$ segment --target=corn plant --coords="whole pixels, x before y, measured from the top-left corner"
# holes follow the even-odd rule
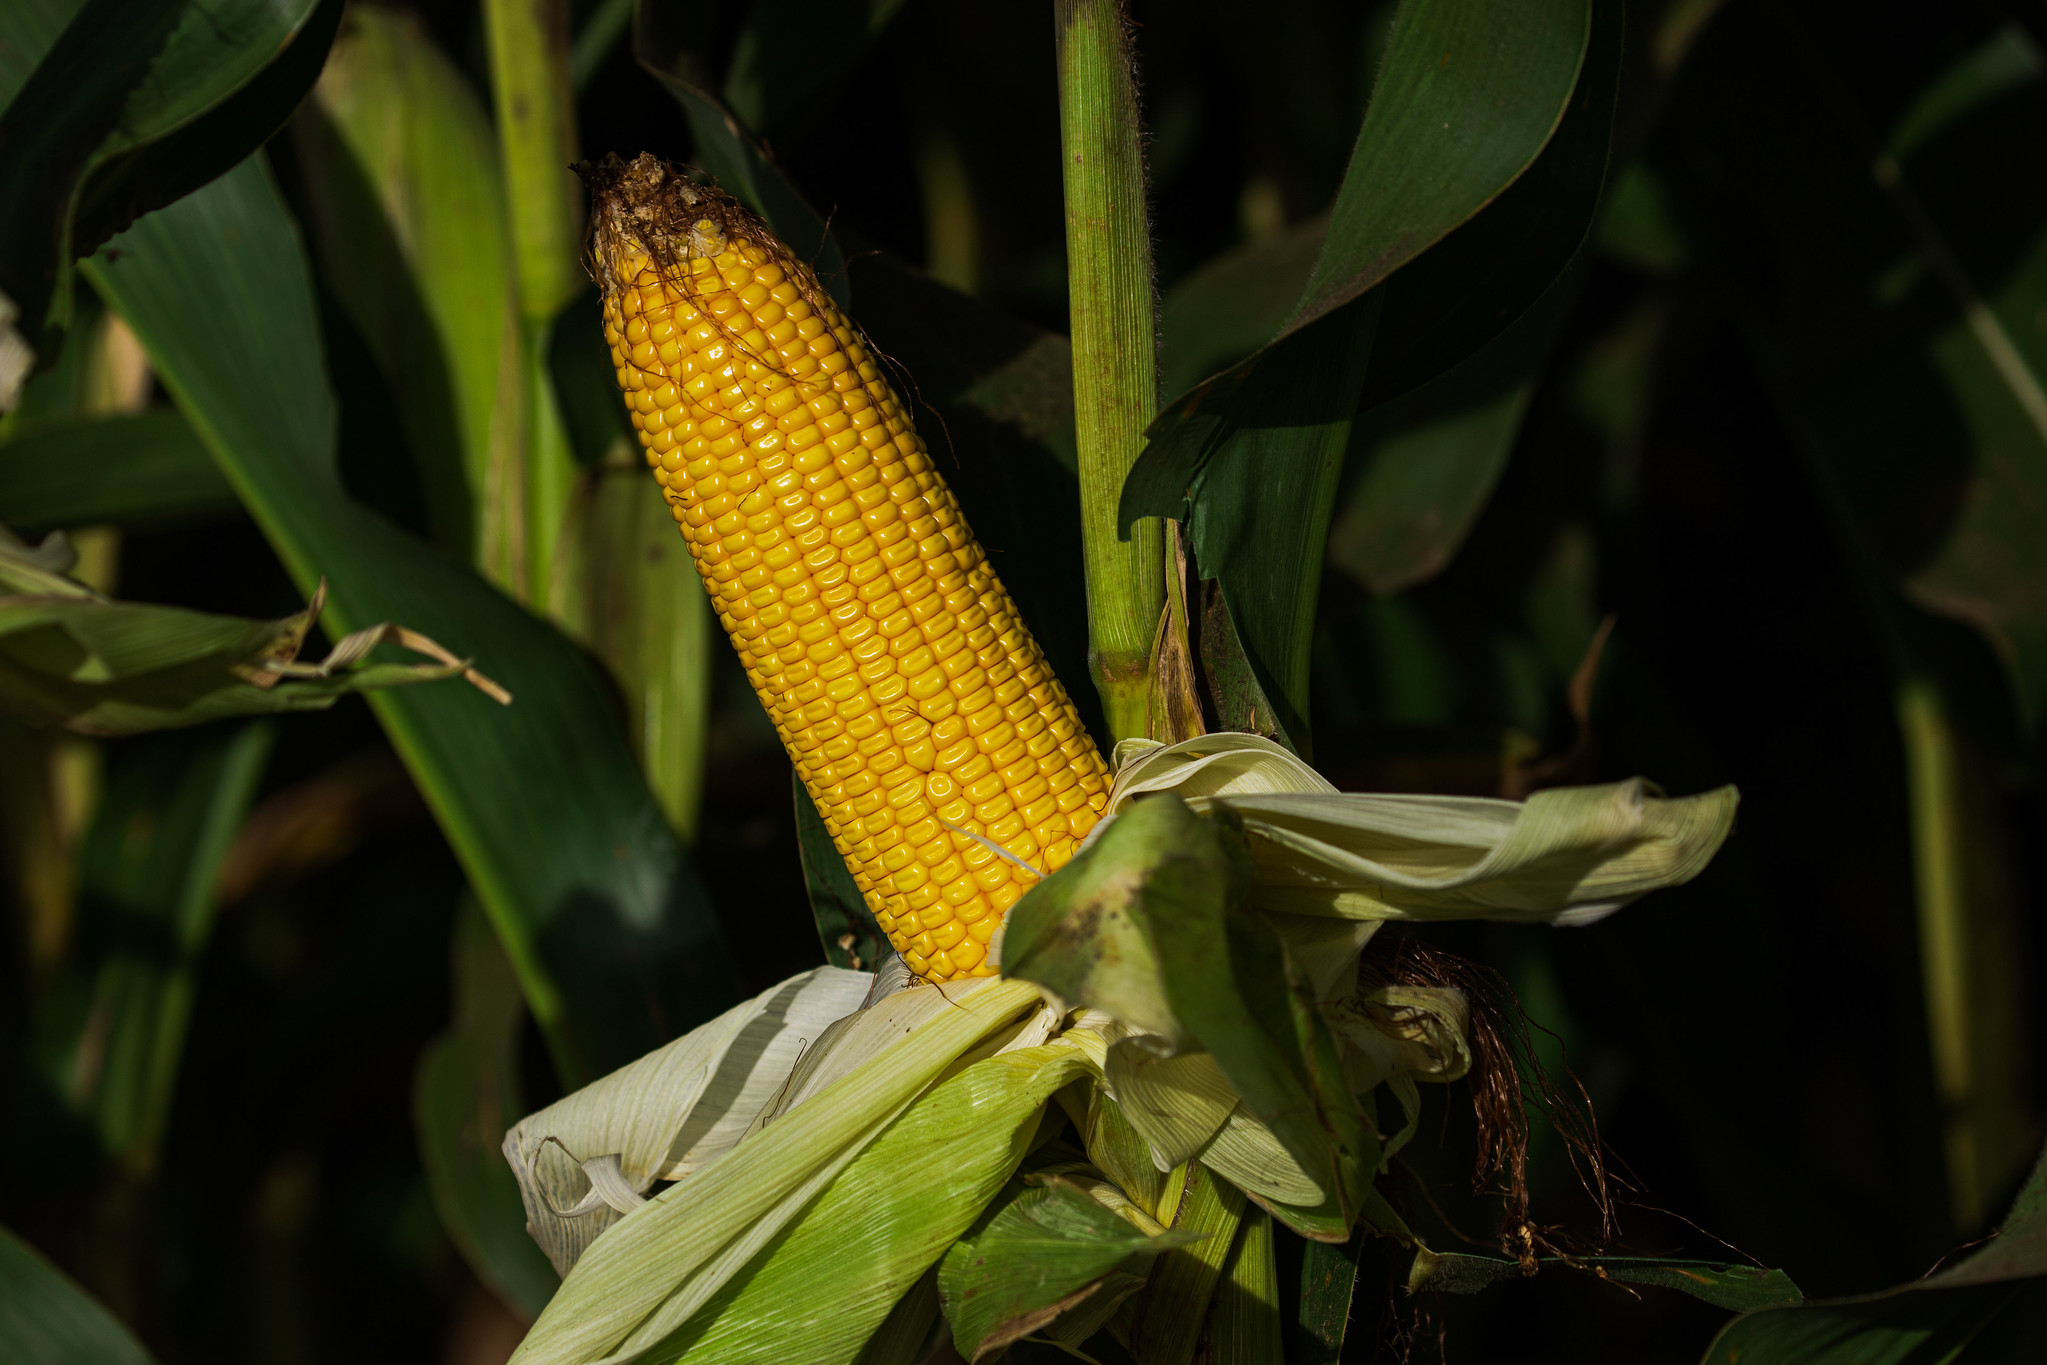
[[[2042,20],[2016,5],[1939,18],[1858,65],[1827,8],[1569,0],[1420,0],[1209,15],[1102,0],[956,10],[893,3],[504,0],[413,10],[367,0],[18,0],[0,20],[0,823],[19,928],[7,1038],[16,1165],[49,1173],[1,1192],[0,1345],[25,1361],[425,1356],[441,1348],[521,1362],[1325,1361],[1529,1349],[1518,1323],[1567,1310],[1588,1324],[1560,1359],[1619,1341],[1716,1363],[2019,1359],[2039,1333],[2043,1200],[2025,1038],[2043,468],[2041,204],[1964,170],[1970,136],[2039,140]],[[1771,763],[1699,761],[1698,683],[1772,641],[1671,570],[1714,563],[1713,541],[1649,538],[1715,494],[1670,492],[1716,405],[1740,409],[1799,473],[1784,541],[1868,663],[1813,731],[1895,755],[1893,831],[1822,789],[1789,801]],[[1820,875],[1900,886],[1860,988],[1776,942]],[[1832,1151],[1901,1153],[1882,1225],[1816,1210],[1781,1106],[1840,1110]],[[1818,1003],[1853,991],[1888,1032],[1850,1045]],[[411,1304],[391,1328],[307,1304],[328,1293]],[[1697,1203],[1664,1210],[1656,1174],[1683,1149]],[[908,183],[925,268],[894,256]],[[1686,1135],[1633,1146],[1654,1105]]]

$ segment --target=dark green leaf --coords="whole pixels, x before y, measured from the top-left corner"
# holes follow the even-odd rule
[[[1740,1362],[1765,1362],[1769,1365],[1935,1365],[1953,1361],[2017,1294],[2017,1287],[1990,1285],[1939,1295],[1901,1295],[1860,1303],[1827,1303],[1768,1310],[1738,1318],[1720,1333],[1704,1357],[1705,1365],[1736,1365]]]
[[[827,963],[835,967],[873,971],[893,950],[871,916],[845,862],[799,776],[791,774],[798,841],[807,892]]]
[[[1218,400],[1208,413],[1189,408],[1183,431],[1201,433],[1183,442],[1157,435],[1125,482],[1120,514],[1124,530],[1141,515],[1174,516],[1186,521],[1200,575],[1219,582],[1247,662],[1290,747],[1306,752],[1308,659],[1327,529],[1363,375],[1372,352],[1382,296],[1375,292],[1288,335],[1262,353],[1266,361],[1236,377],[1240,386],[1226,395],[1210,388],[1199,392]]]
[[[109,523],[131,526],[170,520],[207,519],[232,515],[240,509],[235,494],[186,420],[175,411],[162,410],[131,417],[53,421],[26,428],[0,447],[0,521],[35,531]]]
[[[504,580],[514,577],[503,535],[505,491],[518,482],[519,321],[514,293],[512,247],[498,145],[488,114],[462,71],[439,50],[422,21],[401,11],[366,5],[351,11],[320,81],[293,124],[322,277],[377,360],[403,425],[437,542]],[[622,411],[607,367],[604,382],[612,414]],[[602,336],[594,326],[580,340]]]
[[[1540,1258],[1537,1272],[1585,1271],[1603,1278],[1679,1290],[1716,1306],[1738,1312],[1804,1302],[1802,1293],[1783,1271],[1753,1266],[1683,1259],[1592,1256],[1572,1259]],[[1496,1257],[1419,1252],[1409,1278],[1409,1291],[1429,1289],[1455,1293],[1475,1293],[1503,1280],[1520,1277],[1524,1272],[1520,1263]]]
[[[1388,280],[1380,341],[1360,395],[1360,406],[1368,408],[1428,381],[1478,350],[1542,298],[1570,263],[1588,236],[1598,211],[1607,170],[1623,51],[1623,10],[1620,4],[1597,0],[1579,83],[1555,132],[1532,165],[1481,212]]]
[[[340,15],[340,0],[235,0],[214,4],[152,0],[86,0],[0,116],[0,285],[20,304],[27,328],[36,326],[55,299],[54,324],[68,321],[70,264],[142,213],[168,203],[228,170],[267,140],[314,81]],[[0,43],[13,45],[15,31],[39,28],[56,6],[30,2],[30,14],[0,30]]]
[[[219,869],[254,797],[276,733],[269,723],[158,740],[115,770],[79,851],[81,898],[111,921],[112,953],[98,969],[81,1035],[66,1050],[74,1055],[71,1096],[91,1117],[104,1151],[133,1171],[151,1170],[169,1119],[201,958],[213,929]]]
[[[1197,818],[1179,797],[1168,794],[1143,799],[1119,815],[1088,848],[1021,900],[1009,915],[1003,946],[1004,975],[1038,982],[1068,1001],[1100,1007],[1157,1035],[1165,1052],[1208,1051],[1244,1104],[1327,1193],[1328,1210],[1314,1211],[1313,1235],[1344,1237],[1365,1202],[1380,1153],[1362,1111],[1344,1080],[1334,1046],[1308,987],[1266,921],[1241,906],[1250,873],[1241,832],[1228,817]],[[1274,1214],[1291,1220],[1293,1211],[1274,1207]]]
[[[1364,1241],[1373,1234],[1371,1228],[1361,1225],[1346,1243],[1333,1243],[1309,1240],[1303,1246],[1299,1300],[1293,1322],[1289,1326],[1291,1365],[1336,1365],[1340,1361],[1356,1284],[1357,1263]]]
[[[825,223],[772,158],[757,136],[694,78],[687,51],[661,51],[658,25],[648,25],[643,18],[635,36],[635,55],[641,66],[656,78],[686,111],[695,145],[694,164],[761,215],[798,258],[808,261],[842,310],[853,313],[845,257]]]
[[[1382,596],[1427,580],[1445,568],[1478,518],[1503,470],[1554,336],[1579,294],[1576,272],[1555,283],[1544,300],[1481,350],[1424,387],[1370,411],[1353,425],[1346,459],[1348,483],[1330,531],[1329,558]]]
[[[153,1365],[152,1357],[119,1321],[80,1287],[9,1230],[0,1227],[0,1354],[15,1365]]]
[[[1177,400],[1153,426],[1151,443],[1126,483],[1119,518],[1125,527],[1144,515],[1186,519],[1201,575],[1220,582],[1253,672],[1292,744],[1306,749],[1307,664],[1323,550],[1341,456],[1355,406],[1411,388],[1484,342],[1547,287],[1586,233],[1603,175],[1619,49],[1619,7],[1605,6],[1596,25],[1591,4],[1437,5],[1411,0],[1396,18],[1387,55],[1317,262],[1291,318],[1271,345]],[[1530,177],[1561,124],[1570,125],[1551,173]],[[1578,81],[1586,62],[1597,64],[1601,80]]]
[[[246,35],[236,35],[232,54],[194,55],[193,66],[218,73],[236,68],[250,56],[265,56],[267,62],[231,93],[193,119],[176,122],[167,133],[112,155],[88,175],[77,205],[70,249],[79,254],[88,253],[153,209],[167,205],[232,169],[281,129],[318,78],[344,13],[344,0],[323,0],[299,18],[296,27],[276,38],[267,53],[260,45],[264,39],[252,22]],[[185,96],[158,115],[167,126],[198,100]],[[299,0],[270,0],[278,18],[300,13]]]
[[[413,1109],[422,1165],[441,1223],[481,1282],[528,1320],[538,1315],[559,1282],[544,1253],[528,1234],[518,1185],[500,1150],[502,1135],[525,1111],[518,1065],[518,1032],[525,1013],[517,977],[474,902],[466,900],[457,918],[453,942],[454,1006],[449,1028],[422,1052],[414,1077]]]
[[[977,1228],[955,1243],[939,1262],[937,1284],[956,1350],[975,1361],[1023,1337],[1043,1331],[1071,1308],[1096,1308],[1100,1297],[1119,1298],[1142,1287],[1155,1255],[1192,1240],[1186,1233],[1149,1235],[1090,1196],[1070,1179],[1051,1175],[1013,1184],[990,1208]]]
[[[773,134],[794,116],[826,108],[868,46],[902,8],[903,0],[759,0],[750,9],[738,40],[724,89],[725,103],[751,127]]]
[[[532,1011],[566,1080],[583,1080],[634,1057],[734,998],[728,956],[694,873],[642,781],[598,687],[572,645],[487,585],[356,505],[341,486],[334,459],[334,405],[323,373],[310,278],[300,240],[260,160],[141,222],[86,269],[140,336],[162,378],[297,581],[330,578],[335,622],[403,619],[477,662],[511,690],[518,704],[504,709],[462,687],[380,696],[375,710],[440,822],[516,967]]]
[[[1219,255],[1177,282],[1162,299],[1160,317],[1160,389],[1166,395],[1184,394],[1204,378],[1236,364],[1272,340],[1288,320],[1310,277],[1329,227],[1327,214],[1292,226],[1275,238],[1253,242]]]
[[[1594,16],[1591,0],[1407,0],[1397,14],[1370,105],[1333,211],[1328,237],[1291,326],[1296,329],[1362,295],[1486,206],[1525,171],[1550,139],[1566,111],[1590,42]]]
[[[1876,1295],[1746,1313],[1722,1330],[1705,1356],[1705,1365],[1766,1361],[1773,1365],[1916,1365],[1923,1361],[1948,1361],[2017,1297],[2047,1291],[2047,1147],[2040,1156],[1999,1230],[1989,1241],[1947,1269]]]
[[[31,552],[0,530],[0,706],[22,718],[90,734],[116,735],[193,725],[222,717],[323,709],[348,692],[443,680],[462,674],[461,662],[408,665],[367,663],[368,638],[337,652],[332,665],[300,664],[296,660],[317,608],[276,622],[212,615],[177,608],[107,600],[51,566],[69,567],[69,546],[58,536]]]

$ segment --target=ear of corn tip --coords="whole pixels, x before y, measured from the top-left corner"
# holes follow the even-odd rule
[[[1108,770],[986,558],[886,377],[807,267],[735,202],[647,155],[594,170],[593,266],[606,290],[605,330],[632,422],[732,643],[879,925],[918,974],[932,981],[992,973],[987,946],[1007,910],[1037,879],[1064,864],[1107,806]]]

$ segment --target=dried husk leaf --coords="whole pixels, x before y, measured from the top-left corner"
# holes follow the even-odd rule
[[[594,1361],[634,1359],[691,1318],[817,1200],[839,1175],[962,1055],[1036,1010],[1040,996],[1028,983],[995,980],[962,994],[850,1075],[840,1077],[742,1141],[723,1157],[663,1190],[587,1247],[513,1358],[520,1365],[585,1365]],[[898,1284],[867,1329],[871,1331],[916,1274]],[[954,1118],[964,1140],[975,1136],[974,1110]],[[1060,1052],[1084,1068],[1086,1055],[1068,1044]],[[805,1293],[822,1294],[814,1269]],[[992,1065],[1031,1055],[1030,1050],[994,1059]],[[899,1167],[887,1173],[897,1185],[904,1185]]]
[[[1109,810],[1112,818],[1140,796],[1171,790],[1201,813],[1227,809],[1241,820],[1256,870],[1250,903],[1263,910],[1364,920],[1477,918],[1589,924],[1654,889],[1680,884],[1703,870],[1730,831],[1739,795],[1732,786],[1687,798],[1665,798],[1641,778],[1604,785],[1543,790],[1523,802],[1471,797],[1338,793],[1294,755],[1259,735],[1213,734],[1166,747],[1128,740],[1122,745]]]
[[[520,1183],[532,1235],[564,1277],[589,1244],[622,1216],[619,1199],[602,1199],[590,1166],[606,1157],[614,1158],[623,1187],[641,1196],[657,1181],[679,1179],[733,1148],[758,1113],[784,1088],[800,1053],[834,1022],[857,1010],[873,984],[872,975],[825,967],[791,978],[661,1048],[522,1120],[504,1136],[505,1155]]]

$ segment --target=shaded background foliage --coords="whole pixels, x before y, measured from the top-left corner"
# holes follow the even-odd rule
[[[1431,931],[1504,975],[1580,1080],[1635,1192],[1621,1229],[1631,1250],[1711,1255],[1719,1237],[1823,1296],[1908,1281],[1998,1216],[2040,1137],[2037,983],[2047,958],[2038,717],[2047,698],[2047,622],[2038,534],[2047,505],[2047,439],[1972,349],[1971,306],[1987,309],[2035,373],[2047,372],[2047,207],[2037,170],[2047,129],[2047,11],[2024,0],[1930,5],[1632,3],[1601,217],[1518,368],[1445,381],[1368,413],[1353,436],[1316,620],[1309,716],[1317,764],[1342,788],[1522,795],[1533,786],[1646,774],[1678,794],[1733,781],[1744,791],[1739,830],[1708,873],[1589,932]],[[518,1317],[475,1279],[435,1214],[413,1132],[413,1064],[447,1024],[462,870],[368,710],[353,702],[279,726],[249,817],[224,860],[216,924],[188,962],[149,935],[145,910],[86,875],[68,956],[48,970],[25,912],[8,940],[0,1214],[108,1301],[166,1361],[492,1360],[518,1336]],[[1039,328],[1062,331],[1066,291],[1052,43],[1040,4],[872,4],[879,28],[809,89],[777,84],[762,42],[801,43],[827,7],[761,1],[669,9],[705,75],[740,71],[726,88],[854,253],[868,242]],[[1257,11],[1204,2],[1133,5],[1147,118],[1168,397],[1269,335],[1306,271],[1369,94],[1392,6],[1277,0]],[[1400,1255],[1368,1246],[1345,1359],[1414,1352],[1467,1360],[1695,1360],[1724,1316],[1678,1295],[1547,1275],[1470,1299],[1408,1300]],[[785,759],[734,661],[720,648],[694,863],[748,992],[817,962]],[[139,1171],[38,1046],[38,997],[88,999],[97,972],[127,954],[191,984],[191,1031],[154,1167]],[[303,602],[263,535],[217,493],[126,528],[110,588],[132,598],[277,618]],[[327,278],[318,317],[338,405],[340,477],[353,497],[424,536],[431,502],[387,377]],[[1924,828],[1948,817],[1968,921],[1962,1018],[1976,1086],[1944,1094],[1926,987]],[[691,155],[689,120],[619,39],[597,52],[577,107],[583,151]],[[1453,1089],[1403,1159],[1415,1176],[1397,1185],[1425,1236],[1491,1238],[1498,1204],[1466,1197],[1470,1119]],[[1201,343],[1182,284],[1239,249],[1283,301],[1238,347]],[[204,738],[172,735],[102,745],[106,791],[169,804],[149,782]],[[486,43],[476,6],[451,0],[415,12],[488,103]],[[1562,1142],[1537,1128],[1535,1219],[1588,1229]],[[512,1068],[528,1108],[561,1092],[547,1044],[529,1021]],[[268,155],[301,222],[313,220],[299,144],[278,137]],[[2014,1310],[1968,1358],[2016,1358],[2042,1320]],[[567,311],[556,358],[595,336],[586,296]],[[38,378],[25,402],[62,408],[63,366]],[[81,285],[73,337],[88,336],[99,305]],[[1415,544],[1388,558],[1385,507]],[[612,6],[574,5],[579,33]]]

